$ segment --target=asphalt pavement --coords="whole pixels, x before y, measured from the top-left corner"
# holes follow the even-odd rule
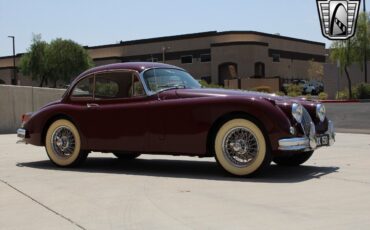
[[[110,154],[93,153],[81,168],[73,169],[63,169],[55,167],[48,161],[44,148],[21,144],[15,144],[16,135],[0,135],[0,229],[161,229],[333,229],[370,229],[370,135],[362,134],[343,134],[339,133],[334,147],[319,149],[312,158],[302,166],[293,168],[272,165],[268,172],[256,178],[237,178],[225,175],[213,159],[202,159],[187,157],[157,156],[146,155],[129,162],[119,161]]]

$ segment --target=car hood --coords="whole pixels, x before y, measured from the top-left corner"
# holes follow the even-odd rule
[[[295,102],[303,104],[303,105],[316,103],[316,101],[311,100],[307,100],[304,98],[294,98],[286,96],[279,96],[275,94],[264,93],[251,91],[242,90],[220,89],[200,88],[202,89],[178,89],[176,92],[177,96],[183,98],[206,97],[235,97],[248,98],[258,100],[268,100],[277,104],[291,104]]]

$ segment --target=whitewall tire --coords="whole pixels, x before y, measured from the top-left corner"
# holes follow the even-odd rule
[[[260,128],[253,122],[249,120],[241,118],[232,119],[223,124],[218,131],[215,138],[215,143],[214,147],[216,160],[222,167],[225,170],[229,173],[239,176],[247,176],[261,171],[269,165],[271,161],[271,155],[264,135]]]
[[[45,147],[49,158],[52,162],[58,166],[64,167],[68,167],[75,166],[83,162],[87,157],[88,153],[84,151],[81,151],[81,139],[78,131],[76,127],[73,123],[68,120],[64,119],[60,119],[53,122],[48,129],[46,134],[45,141]]]

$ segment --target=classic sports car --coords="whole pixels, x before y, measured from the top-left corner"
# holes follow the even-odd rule
[[[97,67],[86,71],[75,79],[60,100],[46,105],[37,112],[24,114],[22,118],[22,127],[16,132],[23,142],[39,146],[45,146],[47,154],[51,161],[58,166],[65,167],[76,166],[85,160],[91,151],[104,152],[112,152],[116,157],[127,160],[136,158],[141,154],[162,154],[207,157],[215,157],[218,163],[229,173],[241,176],[253,174],[263,170],[273,161],[279,165],[299,165],[307,161],[318,147],[333,145],[335,138],[333,123],[327,119],[325,107],[318,102],[247,91],[202,88],[198,82],[185,70],[171,65],[156,63],[120,63]]]

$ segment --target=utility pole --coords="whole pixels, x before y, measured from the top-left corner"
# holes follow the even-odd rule
[[[166,51],[170,49],[170,47],[162,46],[162,62],[165,63],[165,55]]]
[[[13,76],[11,80],[11,84],[13,85],[17,85],[17,75],[16,77],[17,73],[16,75],[17,69],[16,71],[15,56],[15,37],[13,36],[7,36],[12,39],[13,49]]]
[[[365,79],[365,83],[367,83],[367,39],[368,41],[367,36],[367,25],[365,27],[365,35],[364,50],[365,54],[364,52],[364,69]],[[366,7],[366,0],[363,0],[363,11],[365,15],[366,21],[367,24],[369,22],[367,22]]]

